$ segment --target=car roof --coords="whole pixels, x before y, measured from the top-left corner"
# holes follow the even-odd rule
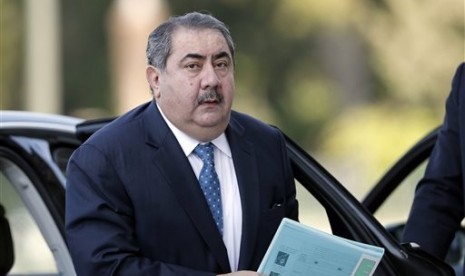
[[[84,121],[83,119],[78,118],[69,116],[43,113],[27,111],[6,111],[2,110],[0,113],[0,130],[29,128],[27,129],[54,129],[64,131],[74,132],[76,128],[76,125]]]

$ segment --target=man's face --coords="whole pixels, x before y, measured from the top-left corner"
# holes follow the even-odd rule
[[[214,139],[224,131],[229,121],[231,107],[235,90],[234,77],[234,67],[231,53],[225,39],[219,31],[208,29],[190,29],[181,27],[172,34],[172,52],[167,61],[166,68],[163,72],[151,66],[147,67],[147,78],[153,90],[155,98],[168,120],[185,133],[199,140],[205,141]]]

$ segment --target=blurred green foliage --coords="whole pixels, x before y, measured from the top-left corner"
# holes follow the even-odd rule
[[[23,39],[22,34],[24,33],[22,21],[22,1],[0,0],[0,94],[0,109],[6,109],[19,108],[21,101],[21,91],[24,89],[22,85],[22,74],[23,72],[21,64],[23,61],[22,55],[23,51],[22,40]]]
[[[322,162],[346,185],[363,185],[373,182],[405,150],[442,120],[444,102],[450,88],[450,82],[455,69],[464,59],[464,0],[370,0],[348,1],[328,0],[323,1],[307,0],[296,1],[266,0],[259,1],[229,0],[212,1],[208,0],[171,0],[166,2],[172,14],[182,14],[191,10],[208,11],[228,24],[237,45],[236,89],[235,109],[249,113],[281,128],[291,137],[314,154],[321,157]],[[97,107],[112,113],[113,107],[106,25],[106,13],[112,1],[108,0],[88,2],[62,0],[64,93],[64,110],[69,114],[78,108]],[[1,78],[2,82],[2,108],[21,109],[20,95],[21,91],[21,35],[21,0],[0,0],[2,4]]]
[[[81,108],[97,108],[111,112],[113,103],[111,86],[110,70],[109,65],[108,36],[105,23],[106,19],[106,12],[112,1],[110,0],[101,0],[87,3],[83,1],[61,0],[62,18],[63,71],[64,101],[63,103],[65,112],[70,114],[75,110]]]

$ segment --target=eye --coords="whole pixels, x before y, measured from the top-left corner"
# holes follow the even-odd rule
[[[190,70],[197,70],[201,68],[200,64],[196,63],[187,63],[185,67]]]
[[[220,61],[216,62],[215,67],[219,69],[227,69],[229,66],[229,62],[225,60]]]

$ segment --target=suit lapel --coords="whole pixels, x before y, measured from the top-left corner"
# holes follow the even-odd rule
[[[252,142],[248,141],[245,136],[245,131],[241,125],[231,119],[231,123],[226,132],[227,137],[231,148],[241,198],[243,218],[242,235],[240,255],[238,268],[239,270],[248,268],[252,259],[258,233],[259,203],[259,184],[257,162]]]
[[[223,272],[224,271],[230,271],[230,267],[226,249],[221,236],[217,229],[207,204],[202,193],[195,175],[190,164],[174,135],[169,129],[154,103],[153,106],[152,110],[144,119],[143,123],[147,133],[147,143],[154,147],[154,156],[153,161],[155,164],[165,176],[165,181],[169,184],[179,203],[184,209],[187,214],[212,252]]]

